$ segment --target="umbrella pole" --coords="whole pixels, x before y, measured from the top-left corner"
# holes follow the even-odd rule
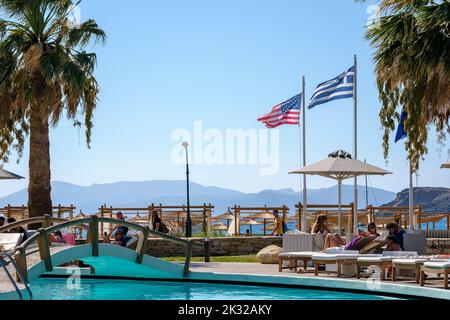
[[[338,231],[339,235],[341,235],[342,223],[342,212],[341,208],[342,198],[342,179],[339,178],[338,181]]]

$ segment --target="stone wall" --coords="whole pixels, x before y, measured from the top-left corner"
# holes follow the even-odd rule
[[[270,245],[276,245],[282,247],[282,237],[245,237],[241,238],[210,238],[210,250],[211,256],[240,255],[249,255],[258,253],[262,249]],[[163,239],[152,239],[154,238],[148,240],[147,250],[147,254],[157,257],[165,257],[184,256],[185,254],[186,247]],[[194,247],[193,254],[195,256],[203,256],[203,249]],[[197,242],[203,244],[203,239],[199,239]]]
[[[211,256],[223,256],[246,255],[256,254],[262,249],[270,245],[276,245],[282,247],[282,237],[245,237],[241,238],[210,238],[210,250]],[[185,256],[185,246],[161,239],[152,239],[149,239],[147,247],[147,254],[158,257],[164,257]],[[450,254],[450,239],[427,239],[427,254],[431,255],[436,254]],[[203,256],[203,248],[194,248],[193,255],[196,256]],[[203,244],[203,239],[198,239],[197,242]]]
[[[427,254],[431,255],[438,254],[450,254],[450,240],[449,238],[445,239],[446,238],[438,239],[434,238],[431,238],[427,239]]]

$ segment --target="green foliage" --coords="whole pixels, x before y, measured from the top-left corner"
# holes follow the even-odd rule
[[[405,131],[408,136],[405,147],[408,152],[408,158],[412,161],[414,170],[418,170],[420,161],[428,151],[427,146],[429,125],[435,125],[438,137],[438,142],[442,144],[450,130],[449,120],[450,109],[450,4],[448,0],[438,2],[423,0],[381,0],[380,5],[380,20],[378,25],[368,29],[366,36],[372,46],[376,49],[374,57],[376,67],[377,81],[381,104],[380,119],[384,130],[383,143],[385,159],[389,153],[389,138],[396,129],[402,111],[406,112]]]
[[[7,161],[13,148],[21,158],[25,139],[29,132],[29,118],[31,112],[38,113],[43,117],[49,117],[51,125],[56,126],[64,113],[77,126],[84,125],[86,130],[86,143],[90,147],[93,112],[97,104],[98,85],[93,73],[96,63],[96,54],[85,51],[89,44],[104,43],[106,37],[104,31],[99,28],[93,19],[76,26],[71,24],[69,18],[75,4],[70,0],[0,0],[0,8],[8,20],[0,19],[0,160]]]

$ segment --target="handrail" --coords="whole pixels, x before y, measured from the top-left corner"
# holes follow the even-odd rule
[[[15,261],[9,253],[5,252],[0,252],[0,264],[4,270],[8,278],[12,284],[18,295],[20,300],[23,300],[23,295],[21,291],[13,277],[11,275],[7,267],[11,263],[16,272],[17,276],[20,281],[25,287],[29,295],[31,301],[33,299],[33,295],[31,290],[27,282]],[[9,262],[5,261],[4,257],[8,258]]]

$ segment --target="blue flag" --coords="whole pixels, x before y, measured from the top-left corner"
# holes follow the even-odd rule
[[[406,112],[402,112],[401,118],[397,131],[396,135],[395,142],[396,143],[401,140],[407,137],[407,135],[404,128],[404,122],[407,116]]]

